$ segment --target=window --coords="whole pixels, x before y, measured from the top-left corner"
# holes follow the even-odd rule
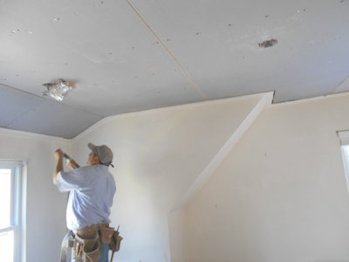
[[[22,217],[24,213],[22,209],[22,197],[24,197],[22,183],[22,163],[14,161],[0,161],[0,234],[0,261],[13,262],[17,262],[21,261],[22,247],[23,230],[22,221],[23,221]]]
[[[349,145],[343,145],[341,146],[343,162],[345,170],[347,185],[348,187],[349,185]]]
[[[346,177],[348,192],[349,190],[349,131],[338,131],[337,133],[340,140],[341,148],[343,163],[345,171],[345,179]]]

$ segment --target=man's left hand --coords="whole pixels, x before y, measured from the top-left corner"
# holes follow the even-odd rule
[[[57,161],[63,158],[64,153],[63,152],[61,149],[57,149],[54,154],[54,156]]]

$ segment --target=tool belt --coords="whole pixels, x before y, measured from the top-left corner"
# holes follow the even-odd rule
[[[116,230],[108,225],[106,224],[95,224],[79,229],[74,232],[74,241],[70,242],[69,246],[73,248],[74,252],[74,256],[77,261],[88,262],[97,262],[100,256],[100,244],[108,244],[109,248],[112,252],[111,261],[113,260],[114,253],[120,249],[120,245],[122,238],[119,233],[118,229]]]

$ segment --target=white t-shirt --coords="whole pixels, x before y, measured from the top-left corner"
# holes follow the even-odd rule
[[[67,205],[66,217],[66,221],[68,229],[73,230],[94,224],[105,223],[110,223],[109,217],[114,195],[116,191],[115,181],[107,166],[103,165],[94,165],[90,166],[82,167],[69,172],[59,172],[57,176],[56,183],[58,189],[62,192],[70,191],[70,193]]]

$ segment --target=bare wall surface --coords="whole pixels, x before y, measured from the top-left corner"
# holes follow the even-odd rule
[[[117,191],[111,218],[114,226],[121,225],[121,232],[125,238],[121,250],[117,255],[117,260],[125,262],[134,261],[150,262],[159,261],[171,261],[168,218],[169,212],[187,190],[207,164],[236,129],[263,96],[262,95],[249,96],[160,109],[122,115],[107,119],[73,140],[74,153],[81,163],[85,162],[88,152],[87,143],[106,144],[114,150],[116,167],[111,170],[115,177],[117,185]]]
[[[11,160],[20,160],[26,162],[27,170],[25,179],[27,190],[26,203],[24,203],[26,210],[26,256],[24,261],[28,262],[49,261],[58,261],[61,242],[65,232],[65,212],[66,195],[59,193],[52,183],[52,173],[54,162],[53,154],[54,150],[60,147],[69,152],[69,144],[67,140],[21,132],[11,131],[0,129],[0,159]]]
[[[335,131],[349,129],[349,95],[340,95],[325,98],[275,105],[264,111],[201,191],[195,196],[187,207],[185,221],[186,260],[172,260],[176,262],[213,262],[278,262],[349,261],[349,197],[347,193],[343,166],[340,153],[339,141]]]

